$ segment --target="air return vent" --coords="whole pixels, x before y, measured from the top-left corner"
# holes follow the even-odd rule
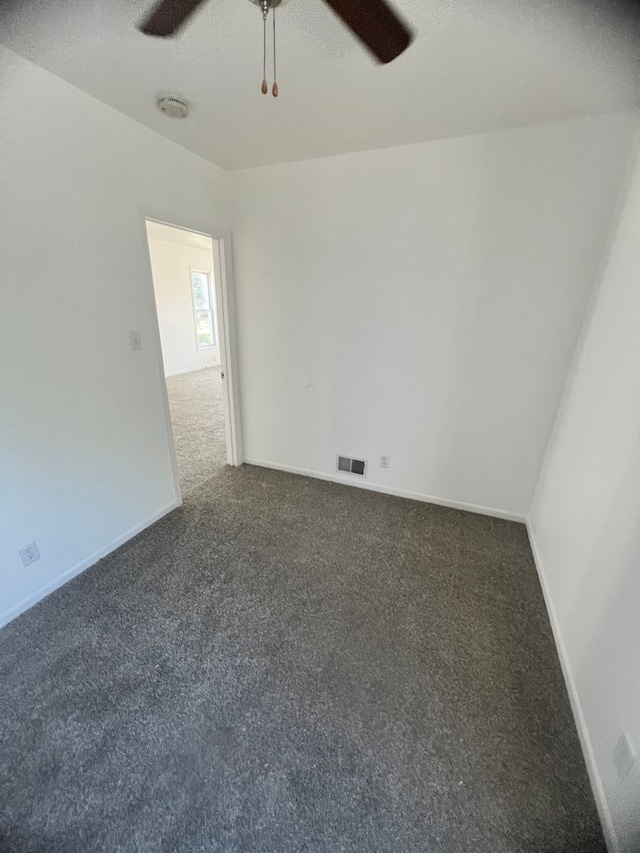
[[[366,460],[362,460],[342,455],[337,455],[337,471],[347,473],[354,474],[360,476],[366,476]]]

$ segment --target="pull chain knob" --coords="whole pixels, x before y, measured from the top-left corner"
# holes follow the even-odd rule
[[[264,96],[268,93],[268,86],[266,78],[266,30],[268,10],[269,10],[268,0],[262,0],[261,6],[263,18],[263,79],[261,89]]]
[[[260,5],[263,17],[263,78],[261,86],[261,91],[263,95],[267,94],[269,90],[266,73],[267,34],[266,36],[267,22],[267,17],[270,9],[272,10],[273,20],[272,18],[273,30],[273,73],[274,81],[271,90],[273,97],[278,97],[279,91],[276,77],[277,73],[276,52],[276,20],[275,11],[276,5],[272,5],[275,0],[260,0]]]
[[[277,98],[278,94],[277,76],[276,61],[276,8],[274,4],[272,11],[273,37],[273,75],[274,81],[272,89],[272,95]]]

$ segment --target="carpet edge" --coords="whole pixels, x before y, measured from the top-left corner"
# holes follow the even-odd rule
[[[550,590],[541,557],[530,521],[526,519],[526,525],[528,538],[542,591],[556,649],[560,663],[580,744],[606,845],[609,853],[622,853],[609,808],[603,783],[598,770],[595,754],[576,685],[563,636],[552,599]]]
[[[332,473],[329,473],[246,457],[242,461],[247,464],[326,481],[362,489],[446,507],[525,524],[527,520],[525,515],[501,509],[479,505],[391,487],[367,481],[355,480]]]
[[[181,500],[177,498],[143,521],[135,525],[105,545],[77,563],[4,612],[0,612],[0,630],[5,626],[58,589],[106,556],[181,505]]]

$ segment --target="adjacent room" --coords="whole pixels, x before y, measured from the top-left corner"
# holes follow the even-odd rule
[[[183,498],[215,474],[226,462],[225,414],[224,410],[214,268],[213,242],[211,237],[148,219],[146,226],[164,369],[177,467]]]
[[[0,852],[17,853],[640,853],[640,575],[640,444],[638,321],[640,314],[640,21],[635,5],[618,0],[112,0],[15,0],[0,7]]]

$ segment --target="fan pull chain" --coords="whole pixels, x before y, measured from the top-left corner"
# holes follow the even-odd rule
[[[272,89],[272,93],[274,97],[278,97],[278,90],[276,68],[276,8],[274,5],[272,10],[273,22],[273,74],[274,80]]]
[[[267,0],[262,0],[261,9],[262,7],[263,21],[263,78],[261,90],[265,96],[268,92],[268,86],[266,78],[266,34],[267,16],[269,7]]]

